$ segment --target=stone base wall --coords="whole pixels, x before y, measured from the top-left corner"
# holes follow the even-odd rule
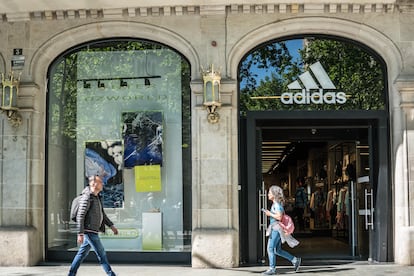
[[[239,264],[239,249],[238,245],[239,233],[235,230],[231,229],[215,230],[202,229],[193,231],[192,250],[192,268],[228,268],[237,267]]]
[[[414,265],[414,227],[412,226],[410,227],[402,227],[398,230],[396,232],[396,243],[395,262],[402,265]]]
[[[42,258],[42,249],[39,245],[37,236],[38,236],[36,229],[32,227],[0,227],[0,248],[8,250],[0,250],[0,266],[32,266],[38,263]]]

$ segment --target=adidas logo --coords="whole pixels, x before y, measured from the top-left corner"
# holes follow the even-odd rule
[[[288,85],[289,90],[300,90],[300,92],[292,93],[294,92],[286,92],[282,94],[280,98],[282,103],[287,104],[344,104],[347,99],[345,92],[335,92],[336,88],[319,61],[309,66],[311,72],[308,71],[300,75],[298,80],[296,80]],[[330,90],[327,92],[324,90]]]

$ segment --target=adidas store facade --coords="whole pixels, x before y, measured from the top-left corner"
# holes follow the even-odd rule
[[[414,102],[414,36],[411,31],[413,10],[408,1],[374,0],[355,5],[340,1],[313,3],[306,1],[267,1],[265,5],[248,1],[213,1],[210,6],[203,1],[159,1],[150,5],[144,1],[101,1],[85,4],[69,3],[64,8],[53,0],[35,4],[30,1],[20,1],[12,6],[2,5],[0,72],[20,74],[17,117],[1,113],[0,212],[0,265],[33,265],[42,261],[70,261],[76,251],[74,224],[68,220],[70,202],[83,187],[85,175],[103,169],[107,174],[105,203],[107,212],[120,230],[120,236],[102,236],[111,262],[146,263],[190,263],[194,267],[234,267],[245,263],[257,264],[265,260],[263,229],[265,222],[258,211],[268,203],[262,196],[271,184],[282,185],[289,200],[286,210],[290,213],[296,177],[305,176],[310,205],[304,216],[304,228],[297,226],[297,236],[303,245],[294,249],[305,261],[313,258],[306,250],[307,245],[317,249],[318,259],[365,260],[413,265],[414,230],[412,162],[413,158]],[[249,77],[259,72],[248,60],[260,61],[260,51],[267,50],[271,57],[283,57],[283,44],[298,40],[310,47],[324,40],[344,43],[334,49],[358,48],[362,54],[353,60],[344,52],[330,52],[324,55],[308,54],[296,74],[276,58],[268,70],[280,73],[268,82],[270,89],[251,83]],[[221,71],[221,106],[216,110],[221,117],[217,123],[209,123],[203,101],[203,83],[201,69],[212,64]],[[278,145],[283,152],[281,156],[273,155],[269,164],[265,147]],[[138,155],[134,150],[143,141],[148,146]],[[365,70],[356,68],[354,64],[367,64]],[[352,70],[369,74],[349,75]],[[323,53],[323,43],[319,43],[319,53]]]

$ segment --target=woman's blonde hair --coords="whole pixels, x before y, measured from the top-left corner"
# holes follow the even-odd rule
[[[285,201],[283,190],[282,188],[276,185],[272,185],[269,189],[269,192],[274,196],[274,200],[279,203],[283,205],[284,205]]]

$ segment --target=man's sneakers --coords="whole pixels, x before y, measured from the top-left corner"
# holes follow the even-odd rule
[[[263,272],[263,275],[276,275],[276,269],[274,268],[269,268],[267,271]]]
[[[301,258],[297,257],[295,258],[296,260],[297,261],[293,262],[295,272],[298,272],[301,264]]]

